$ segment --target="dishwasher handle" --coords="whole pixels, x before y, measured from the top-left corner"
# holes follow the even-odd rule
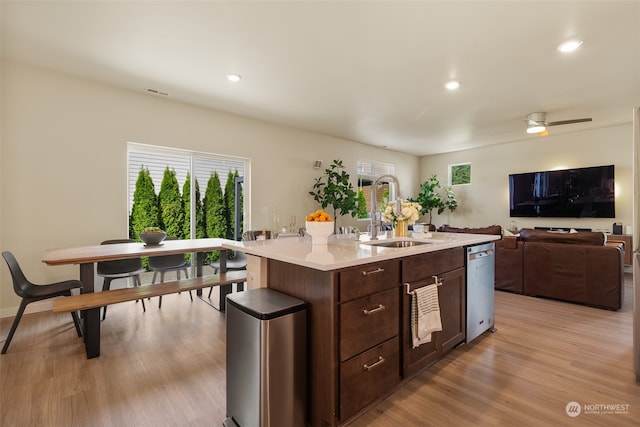
[[[495,250],[491,249],[489,250],[476,252],[474,253],[469,253],[468,256],[469,261],[490,256],[494,255],[494,251]]]

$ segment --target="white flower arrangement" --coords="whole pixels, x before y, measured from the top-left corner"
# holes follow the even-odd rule
[[[421,208],[421,205],[415,202],[411,202],[403,199],[400,199],[395,201],[391,201],[387,203],[381,213],[381,219],[386,222],[391,223],[395,227],[398,221],[408,221],[409,224],[414,224],[419,217]]]

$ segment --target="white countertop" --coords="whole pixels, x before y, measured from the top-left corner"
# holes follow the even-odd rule
[[[429,243],[410,247],[396,248],[374,246],[366,243],[368,236],[362,235],[360,241],[356,241],[351,235],[331,235],[327,245],[313,245],[310,237],[290,237],[257,241],[229,242],[222,245],[228,249],[238,250],[248,254],[281,261],[325,271],[330,271],[380,261],[394,259],[451,248],[488,242],[500,239],[500,236],[494,235],[454,233],[441,233],[433,232],[431,238],[388,239],[392,240],[406,240],[425,241]],[[383,241],[384,237],[378,240]]]

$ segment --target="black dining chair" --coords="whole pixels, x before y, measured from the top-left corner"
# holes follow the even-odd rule
[[[230,271],[245,270],[247,267],[247,257],[246,253],[238,251],[227,251],[228,257],[225,264],[226,266],[226,271]],[[250,241],[271,239],[271,231],[267,230],[252,230],[243,232],[242,237],[242,241]],[[209,264],[214,270],[214,274],[217,274],[220,270],[220,261],[216,261]],[[214,287],[211,287],[209,291],[208,298],[211,298]],[[238,284],[238,289],[239,291],[243,290],[243,284]],[[225,285],[228,291],[231,287],[231,285]]]
[[[153,271],[152,284],[156,283],[157,274],[160,273],[160,283],[164,283],[164,276],[166,272],[176,271],[177,280],[181,280],[181,271],[183,271],[186,278],[189,278],[188,269],[191,265],[185,258],[185,254],[181,253],[180,254],[153,256],[149,256],[149,266]],[[175,237],[166,237],[165,240],[179,240]],[[161,308],[162,300],[162,295],[159,298],[159,308]],[[188,291],[192,302],[193,298],[191,291]]]
[[[247,257],[246,253],[238,251],[228,251],[229,255],[226,261],[226,271],[230,271],[245,270],[247,267]],[[210,265],[214,270],[214,274],[218,273],[220,269],[220,261],[210,263]],[[211,287],[209,293],[208,297],[211,298],[213,287]]]
[[[8,265],[12,278],[15,293],[22,298],[20,305],[2,349],[2,354],[6,353],[19,323],[27,305],[33,302],[61,296],[71,296],[71,289],[82,289],[82,283],[78,280],[70,280],[43,285],[38,285],[30,282],[25,276],[14,255],[8,251],[3,251],[2,255]],[[77,313],[74,311],[71,313],[78,337],[82,336],[79,320]]]
[[[140,273],[145,271],[142,265],[141,258],[132,258],[127,259],[108,261],[101,261],[97,263],[97,275],[103,277],[103,284],[102,291],[110,290],[111,282],[116,279],[128,278],[132,278],[134,286],[141,286]],[[130,243],[135,243],[136,241],[132,239],[113,239],[101,242],[101,245],[109,244]],[[103,313],[102,320],[106,318],[107,305],[103,309]],[[144,300],[140,300],[142,303],[143,311],[146,311]]]
[[[271,239],[271,235],[272,235],[270,230],[253,230],[249,231],[245,231],[242,236],[242,240],[247,241],[260,240]]]

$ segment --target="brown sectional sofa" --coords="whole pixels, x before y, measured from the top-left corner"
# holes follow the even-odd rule
[[[495,265],[495,289],[528,295],[545,297],[613,310],[621,309],[624,289],[624,243],[611,241],[607,242],[603,233],[596,232],[559,233],[530,229],[522,229],[518,236],[505,236],[496,242]],[[451,227],[444,225],[438,231],[495,234],[495,226],[475,229]]]
[[[624,290],[624,244],[620,242],[606,242],[605,234],[598,232],[554,233],[530,229],[522,229],[519,238],[523,243],[523,294],[541,296],[585,304],[596,307],[617,310],[621,308]]]
[[[521,294],[524,293],[523,285],[524,265],[523,259],[524,247],[524,242],[515,236],[504,236],[501,240],[495,242],[496,247],[495,262],[495,288],[501,290],[509,291]]]

